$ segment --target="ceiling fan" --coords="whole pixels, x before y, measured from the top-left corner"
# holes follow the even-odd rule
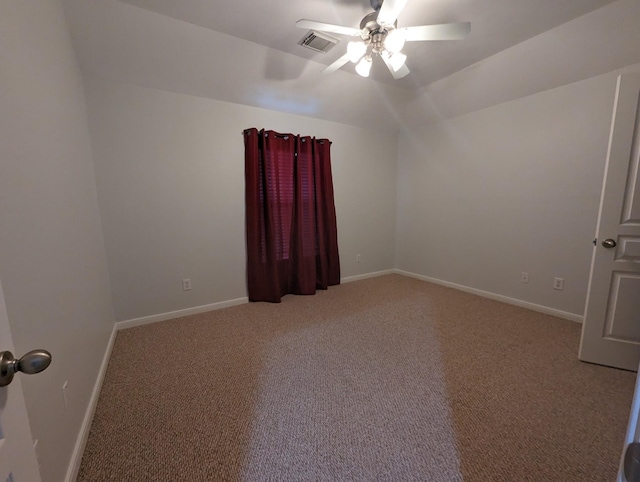
[[[464,39],[470,31],[470,22],[418,26],[397,28],[397,18],[405,6],[408,0],[369,0],[374,11],[366,16],[361,20],[359,29],[335,25],[304,19],[297,21],[296,26],[300,28],[315,30],[359,38],[349,42],[346,53],[323,70],[324,73],[331,73],[337,70],[350,61],[356,64],[355,71],[362,76],[368,78],[374,55],[380,56],[395,79],[403,78],[410,72],[405,63],[407,57],[401,51],[406,41],[454,40],[459,39]]]

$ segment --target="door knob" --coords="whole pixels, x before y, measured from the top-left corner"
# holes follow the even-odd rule
[[[640,443],[634,442],[629,444],[625,452],[623,466],[625,482],[636,482],[640,481]]]
[[[20,372],[27,374],[33,374],[38,373],[44,370],[50,365],[52,358],[51,354],[47,351],[42,349],[33,350],[27,353],[17,361],[10,351],[6,351],[0,352],[0,387],[8,385],[13,379],[15,373]]]
[[[616,241],[610,238],[609,239],[605,239],[602,243],[602,245],[606,248],[612,248],[616,246]]]

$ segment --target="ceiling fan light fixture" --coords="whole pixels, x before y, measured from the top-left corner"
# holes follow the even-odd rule
[[[405,43],[405,36],[403,31],[397,29],[393,29],[385,35],[384,44],[385,48],[392,53],[396,53],[401,51]]]
[[[391,55],[389,59],[389,63],[393,69],[394,72],[397,72],[405,63],[407,58],[408,57],[400,52],[396,52]]]
[[[357,64],[355,68],[356,72],[361,76],[364,77],[368,77],[371,69],[372,64],[372,60],[371,57],[363,57]]]
[[[366,53],[367,47],[365,43],[357,41],[350,41],[347,46],[347,52],[349,60],[353,63],[358,62],[363,56]]]
[[[411,72],[405,63],[407,56],[401,52],[406,42],[425,41],[458,40],[463,39],[469,34],[471,27],[470,22],[414,26],[398,28],[398,17],[403,10],[408,0],[369,0],[374,11],[364,16],[360,22],[359,28],[346,27],[305,19],[298,20],[295,25],[299,28],[310,29],[314,32],[318,30],[348,36],[353,41],[348,43],[347,52],[322,71],[326,73],[334,72],[342,67],[350,61],[356,65],[355,70],[361,77],[369,77],[372,64],[372,57],[379,56],[394,79],[402,79]]]

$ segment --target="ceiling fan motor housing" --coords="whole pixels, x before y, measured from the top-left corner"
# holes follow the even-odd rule
[[[363,18],[360,23],[360,28],[363,32],[367,30],[370,32],[374,31],[380,28],[377,22],[377,18],[378,12],[372,12]]]
[[[361,36],[367,45],[371,44],[373,51],[380,54],[384,48],[384,40],[388,32],[387,29],[377,23],[378,12],[376,11],[365,16],[360,23]],[[397,28],[397,19],[393,26]]]

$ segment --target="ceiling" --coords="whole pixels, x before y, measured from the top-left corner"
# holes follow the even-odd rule
[[[370,78],[410,90],[418,89],[461,70],[510,47],[608,4],[615,0],[409,0],[398,20],[398,26],[408,26],[471,21],[471,34],[463,41],[409,42],[403,51],[408,55],[407,65],[412,72],[402,80],[394,80],[381,62],[374,62]],[[249,0],[120,0],[126,3],[170,17],[236,37],[305,59],[328,65],[345,53],[347,38],[342,37],[342,41],[327,54],[317,53],[297,44],[308,31],[296,28],[295,22],[303,18],[357,28],[363,16],[373,11],[368,0],[308,0],[304,1],[274,0],[263,1]],[[342,70],[355,74],[353,64],[348,63]]]
[[[410,72],[404,79],[394,80],[382,62],[374,62],[370,78],[359,77],[350,63],[332,74],[321,74],[322,69],[344,53],[346,41],[324,55],[297,45],[307,31],[296,28],[296,21],[303,18],[354,27],[370,11],[369,0],[307,0],[302,2],[274,0],[61,0],[74,48],[91,99],[109,98],[93,79],[143,87],[314,118],[377,130],[402,130],[408,126],[437,122],[620,69],[640,64],[640,29],[636,28],[640,12],[640,0],[409,0],[398,20],[400,26],[471,21],[471,33],[464,41],[412,42],[406,50]]]

